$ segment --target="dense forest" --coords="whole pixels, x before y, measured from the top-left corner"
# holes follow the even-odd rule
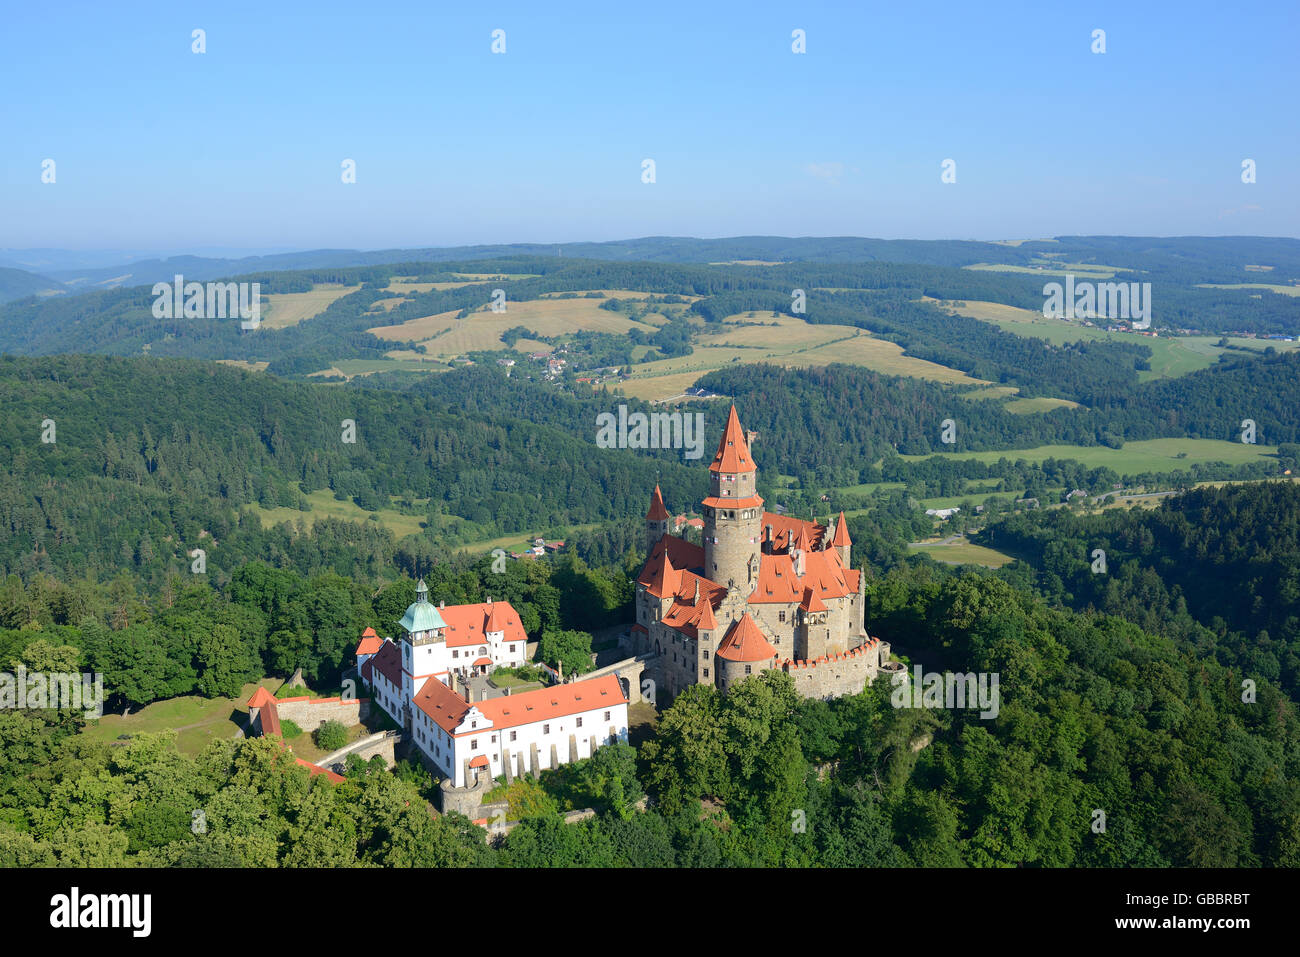
[[[975,711],[895,707],[885,680],[861,694],[827,702],[799,700],[788,676],[774,672],[743,682],[726,697],[700,685],[678,697],[640,748],[608,747],[586,760],[523,782],[508,796],[518,826],[493,844],[460,815],[431,816],[425,806],[433,781],[415,767],[400,765],[394,775],[351,758],[344,784],[309,778],[272,739],[216,741],[195,758],[176,753],[170,734],[143,734],[112,746],[90,743],[76,735],[77,716],[43,711],[0,711],[0,865],[7,866],[687,866],[1295,866],[1300,863],[1300,734],[1293,705],[1267,680],[1246,703],[1238,673],[1212,660],[1200,660],[1123,619],[1058,610],[985,574],[938,574],[919,568],[891,573],[870,586],[868,618],[877,633],[906,641],[907,653],[925,666],[1001,674],[999,715],[983,721]],[[558,813],[570,807],[593,807],[597,817],[565,826]]]
[[[1172,498],[1154,510],[1113,510],[1085,516],[1061,510],[1014,515],[988,525],[977,540],[1017,555],[1027,567],[1008,572],[1019,577],[1025,570],[1039,591],[1052,601],[1123,617],[1152,632],[1171,636],[1201,654],[1210,655],[1250,676],[1280,683],[1292,699],[1300,697],[1300,486],[1285,482],[1198,488]],[[1098,549],[1105,553],[1104,570],[1092,553]]]

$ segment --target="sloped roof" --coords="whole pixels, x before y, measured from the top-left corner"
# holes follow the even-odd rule
[[[654,489],[650,509],[646,516],[646,521],[659,521],[669,519],[669,514],[666,508],[659,485],[657,484]]]
[[[594,678],[490,699],[477,704],[478,709],[491,720],[495,728],[509,728],[540,721],[544,721],[627,703],[617,674]]]
[[[750,615],[746,613],[734,623],[717,649],[716,657],[731,661],[746,662],[755,662],[773,659],[777,656],[776,650],[763,634]]]
[[[416,601],[409,606],[399,623],[406,632],[419,632],[443,628],[445,624],[437,607],[427,600],[427,587],[422,579],[417,583],[416,596]]]
[[[789,547],[793,533],[798,532],[805,542],[820,542],[826,529],[814,522],[764,511],[762,518],[762,534],[765,539],[767,527],[772,526],[772,548],[783,549]]]
[[[804,552],[804,575],[800,577],[795,574],[792,556],[784,554],[761,554],[758,586],[748,597],[749,603],[795,603],[803,600],[805,589],[811,588],[819,599],[840,598],[857,591],[857,573],[850,575],[840,560],[839,553],[833,550]]]
[[[665,561],[671,565],[674,572],[690,569],[703,569],[704,559],[704,549],[673,535],[664,535],[655,545],[638,578],[639,583],[647,586],[656,597],[665,597],[676,592],[680,584],[680,575],[671,575],[666,581],[662,581]],[[665,592],[664,585],[671,585]]]
[[[375,670],[382,674],[390,683],[398,688],[402,688],[402,669],[401,654],[395,642],[384,642],[377,654],[366,663],[371,667],[372,676]]]
[[[460,725],[471,706],[466,701],[435,677],[429,677],[414,697],[413,705],[423,711],[440,727],[450,734]]]
[[[710,471],[730,473],[739,473],[756,471],[735,406],[731,405],[727,423],[714,458],[709,467]]]
[[[838,515],[838,520],[833,537],[830,544],[835,547],[852,545],[847,528],[845,516],[843,510]]]
[[[519,615],[509,602],[498,600],[491,603],[481,603],[443,607],[440,611],[445,622],[444,636],[448,647],[455,648],[486,644],[486,631],[500,631],[504,633],[504,642],[524,642],[528,640]]]
[[[262,707],[269,703],[274,705],[276,700],[272,694],[264,687],[259,686],[247,703],[250,709]]]
[[[314,777],[321,775],[326,775],[327,779],[336,784],[344,782],[345,778],[341,775],[300,758],[295,757],[295,762],[299,765],[307,768],[311,776]]]
[[[357,656],[373,654],[377,652],[383,643],[375,631],[372,627],[368,627],[363,633],[355,652]]]
[[[827,607],[815,591],[810,587],[806,587],[804,591],[804,597],[800,605],[801,609],[811,612],[817,612],[826,611]]]

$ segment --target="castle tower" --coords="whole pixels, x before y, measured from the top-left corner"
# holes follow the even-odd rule
[[[656,485],[653,494],[649,511],[646,516],[646,550],[649,555],[663,536],[669,533],[670,515],[665,505],[659,485]]]
[[[851,568],[850,562],[851,542],[847,528],[844,512],[841,510],[830,544],[839,554],[842,564],[846,569]]]
[[[710,495],[701,503],[704,519],[705,577],[726,586],[732,581],[745,594],[749,593],[757,578],[763,500],[756,494],[756,470],[736,410],[733,404],[716,454],[710,466]]]
[[[445,623],[437,607],[429,602],[427,585],[421,578],[416,587],[416,601],[409,606],[399,623],[404,632],[400,642],[402,653],[402,675],[404,711],[409,722],[409,703],[413,700],[415,692],[423,683],[423,679],[437,670],[436,665],[438,646],[445,645]]]

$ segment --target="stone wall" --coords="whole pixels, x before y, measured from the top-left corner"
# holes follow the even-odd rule
[[[335,720],[347,726],[358,724],[369,716],[370,702],[368,698],[345,700],[338,698],[312,698],[304,696],[276,700],[276,710],[281,720],[291,720],[303,730],[309,732],[316,730],[325,720]]]
[[[887,660],[889,645],[873,637],[865,644],[844,654],[827,656],[811,661],[786,660],[778,666],[792,676],[796,692],[802,697],[823,699],[859,693],[872,682],[878,673],[882,660]]]

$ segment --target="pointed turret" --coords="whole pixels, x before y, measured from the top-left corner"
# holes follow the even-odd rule
[[[848,531],[844,512],[840,511],[837,524],[830,544],[838,553],[842,563],[846,569],[850,567],[851,540]]]
[[[752,460],[745,433],[741,426],[736,408],[732,404],[726,426],[716,454],[709,467],[711,471],[729,473],[755,472],[756,468]]]
[[[670,515],[665,505],[659,485],[656,485],[652,497],[650,508],[646,516],[646,548],[648,554],[653,552],[655,546],[669,531]]]

